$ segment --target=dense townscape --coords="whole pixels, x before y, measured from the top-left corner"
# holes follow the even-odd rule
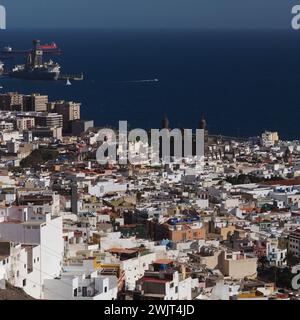
[[[93,121],[81,120],[79,103],[68,101],[51,102],[45,94],[0,93],[0,300],[3,295],[8,300],[10,291],[26,299],[111,300],[248,300],[290,300],[299,299],[298,289],[293,283],[300,257],[300,141],[281,141],[278,133],[266,131],[258,137],[239,138],[210,135],[204,116],[197,126],[205,131],[205,157],[200,161],[192,164],[185,160],[157,165],[146,163],[135,165],[119,165],[116,161],[101,166],[96,160],[96,153],[100,143]],[[171,125],[165,115],[161,127],[169,129]]]

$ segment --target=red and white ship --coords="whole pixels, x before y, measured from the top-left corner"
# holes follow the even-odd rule
[[[54,42],[50,43],[52,44],[40,44],[37,49],[41,50],[45,53],[50,53],[57,54],[61,53],[61,51],[57,44]],[[32,49],[24,50],[16,50],[9,46],[8,46],[4,48],[1,53],[5,55],[27,54],[31,52]]]
[[[56,50],[54,51],[58,50],[58,47],[56,43],[54,42],[50,43],[52,44],[47,44],[41,45],[38,47],[40,50],[47,51]]]

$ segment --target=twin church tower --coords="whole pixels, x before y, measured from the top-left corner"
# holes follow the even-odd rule
[[[206,120],[205,119],[203,114],[200,120],[198,125],[198,129],[203,129],[205,131],[205,135],[208,135],[207,124]],[[162,129],[169,129],[169,130],[171,129],[169,120],[165,114],[162,121]]]
[[[203,114],[198,124],[198,129],[203,129],[204,131],[204,138],[205,148],[205,152],[207,152],[208,148],[209,139],[208,136],[207,123],[204,117],[204,115]],[[172,130],[169,120],[165,114],[162,120],[161,127],[163,129],[165,129]],[[195,137],[193,134],[193,155],[196,155],[196,146]],[[171,156],[173,153],[174,145],[174,141],[171,141]]]

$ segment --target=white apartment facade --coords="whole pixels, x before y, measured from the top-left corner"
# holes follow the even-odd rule
[[[64,250],[62,223],[62,217],[53,217],[49,214],[42,215],[34,214],[31,207],[22,206],[24,207],[14,207],[10,210],[6,211],[7,215],[3,217],[3,210],[2,212],[2,217],[0,211],[0,240],[5,241],[10,241],[21,244],[25,247],[26,244],[28,252],[28,246],[36,246],[37,248],[32,249],[31,257],[40,263],[35,268],[40,270],[39,280],[30,279],[35,282],[43,284],[45,279],[51,279],[59,276],[61,272]],[[27,260],[27,256],[22,254],[20,261]],[[32,276],[35,277],[34,273]]]
[[[77,272],[79,273],[67,272],[63,273],[61,277],[54,279],[49,279],[45,280],[44,285],[44,299],[51,300],[116,300],[118,291],[118,280],[116,276],[98,276],[96,271],[90,274],[83,273]]]

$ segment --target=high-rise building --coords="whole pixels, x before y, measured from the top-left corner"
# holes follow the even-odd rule
[[[73,120],[71,124],[72,130],[72,134],[76,136],[78,136],[85,132],[89,129],[94,127],[94,122],[93,120],[89,121],[81,120]]]
[[[35,121],[37,126],[46,127],[50,128],[53,127],[62,127],[63,125],[63,116],[59,114],[55,113],[42,113],[35,116]]]
[[[53,102],[48,102],[47,105],[47,110],[46,110],[48,113],[55,112],[55,104],[57,103]]]
[[[275,145],[279,140],[279,136],[277,132],[275,132],[265,131],[261,136],[261,145],[264,147],[270,147]]]
[[[81,104],[79,103],[74,102],[70,101],[69,102],[65,101],[56,101],[53,106],[52,104],[53,111],[63,116],[63,131],[68,132],[72,131],[71,130],[71,121],[77,120],[80,119],[80,112]],[[49,108],[49,103],[48,106]]]
[[[0,110],[17,111],[22,111],[23,109],[23,95],[16,92],[7,92],[9,93],[1,94],[0,95]]]
[[[50,128],[46,127],[35,127],[35,128],[31,130],[32,134],[32,137],[43,138],[49,138],[62,139],[62,128],[60,127],[54,127]]]
[[[22,131],[31,129],[32,128],[35,126],[35,121],[34,117],[18,117],[16,122],[18,130]]]
[[[23,110],[26,111],[44,112],[47,111],[48,97],[47,95],[42,95],[38,93],[34,93],[36,94],[26,95],[23,98]]]

